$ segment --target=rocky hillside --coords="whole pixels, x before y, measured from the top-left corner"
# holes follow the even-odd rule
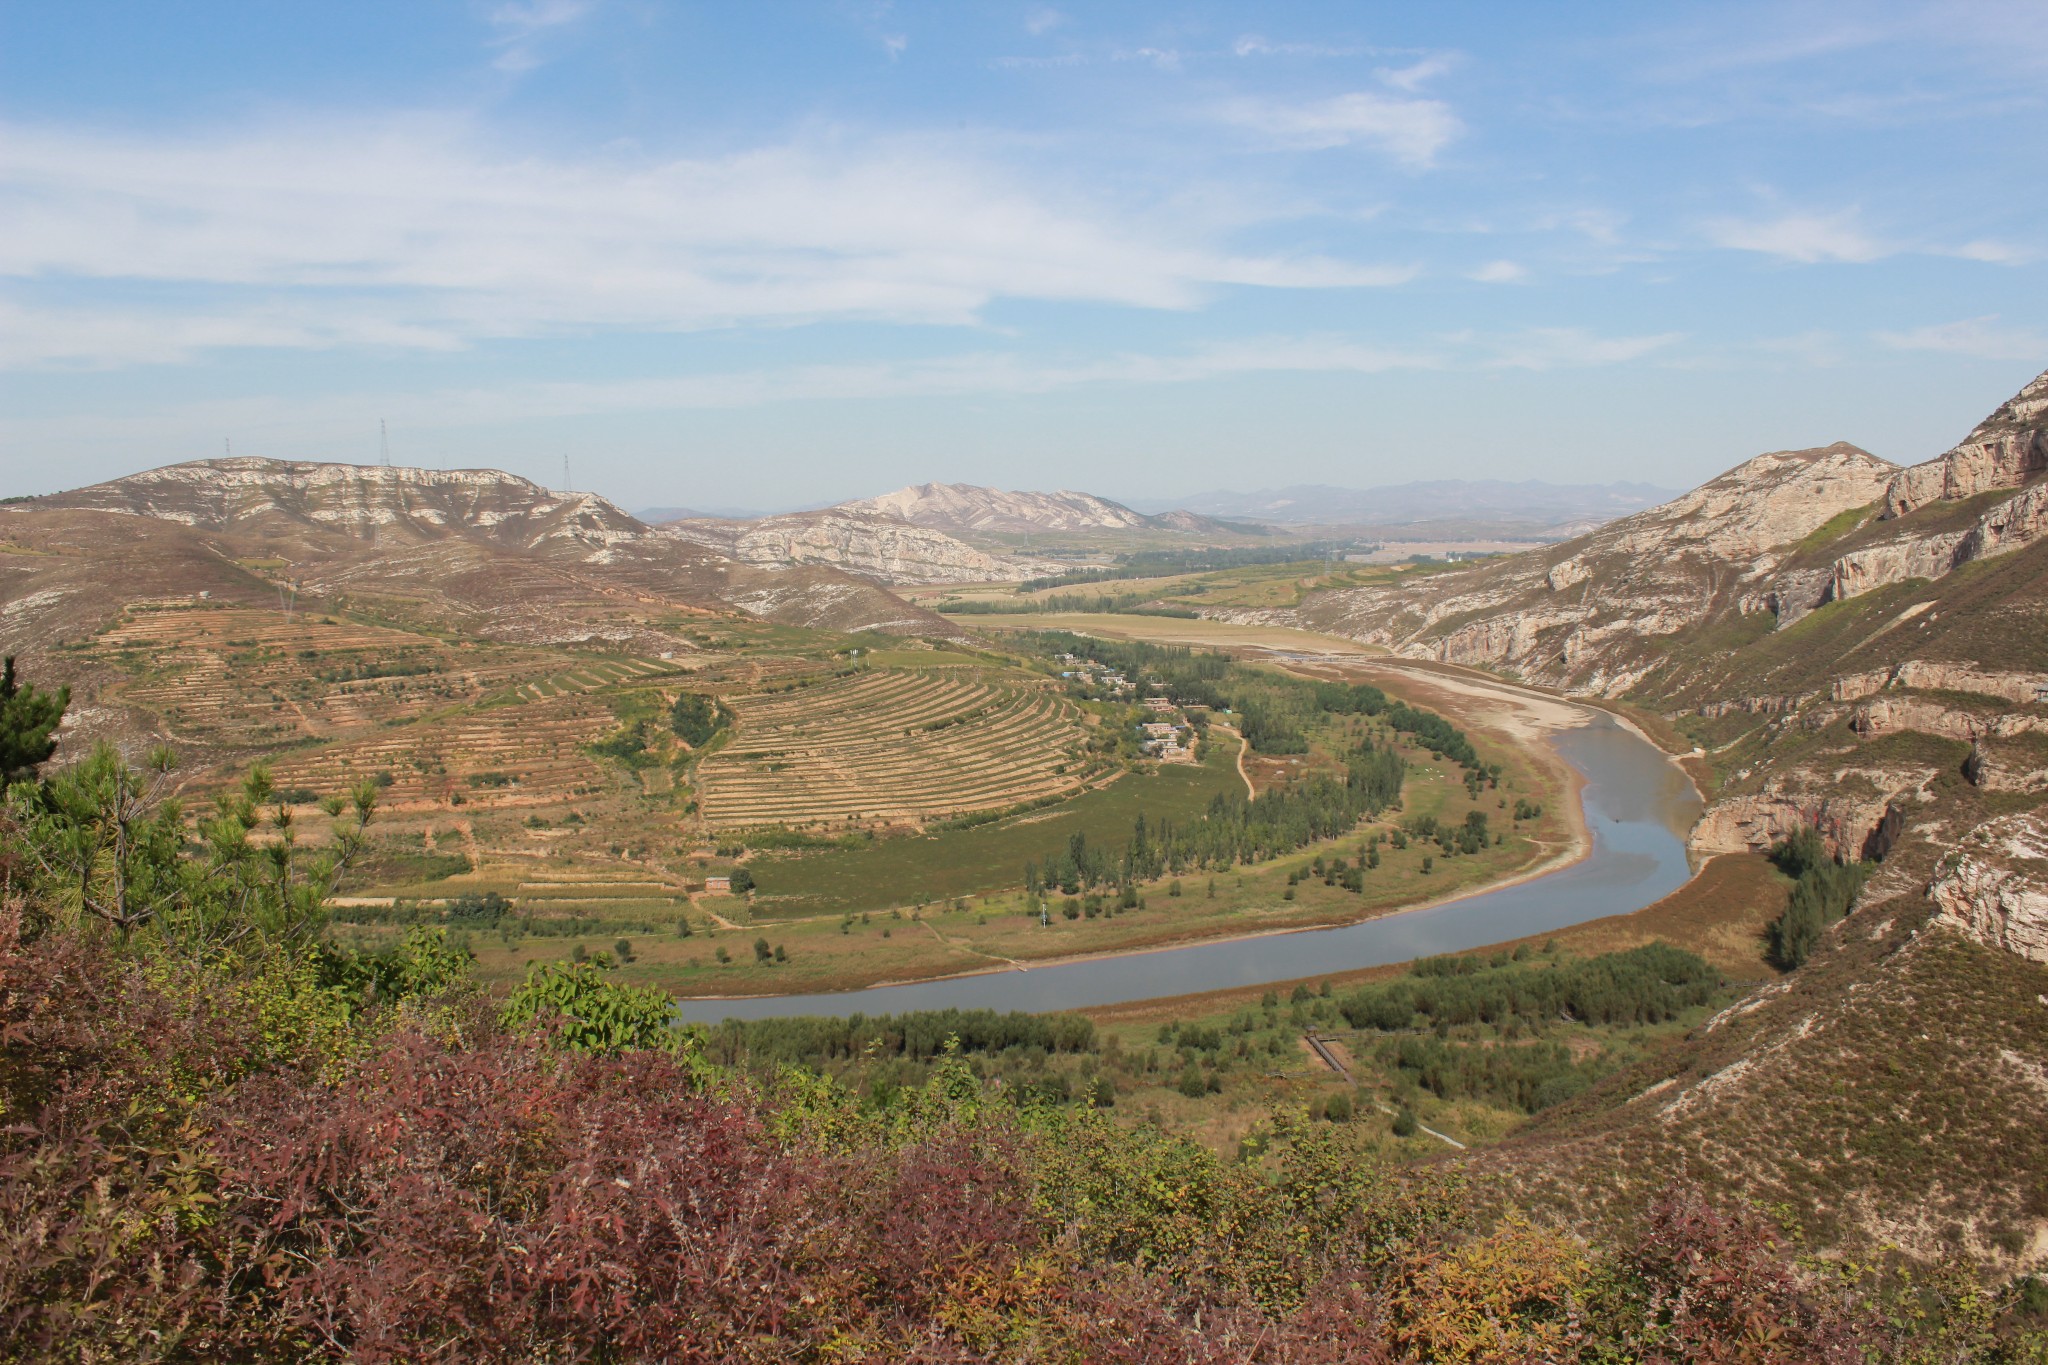
[[[891,517],[915,525],[957,534],[1010,534],[1139,529],[1148,525],[1148,518],[1120,504],[1085,493],[1064,491],[1052,493],[1015,492],[962,484],[925,483],[878,496],[843,503],[833,510]]]
[[[1688,494],[1549,549],[1387,587],[1351,589],[1318,594],[1293,611],[1262,617],[1359,638],[1413,656],[1504,669],[1541,684],[1609,696],[1626,694],[1664,663],[1664,652],[1654,645],[1745,603],[1762,610],[1775,577],[1803,540],[1837,517],[1876,502],[1896,467],[1850,444],[1829,447],[1760,455]]]
[[[1368,640],[1408,655],[1505,670],[1547,686],[1610,697],[1667,691],[1688,657],[1684,638],[1706,626],[1747,620],[1760,629],[1788,629],[1817,609],[1911,581],[1936,581],[1976,561],[2020,550],[2048,532],[2048,374],[2002,406],[1946,454],[1904,471],[1849,444],[1761,455],[1685,495],[1548,550],[1391,587],[1342,590],[1314,596],[1299,609],[1271,617]]]
[[[649,528],[602,498],[590,493],[557,493],[506,472],[485,469],[436,471],[414,468],[312,463],[243,457],[205,460],[165,467],[37,500],[37,508],[117,512],[204,529],[280,534],[295,529],[334,531],[365,542],[432,540],[456,536],[529,551],[554,541],[599,548],[644,536]]]
[[[1154,532],[1239,538],[1247,531],[1180,510],[1150,517],[1116,502],[1083,492],[1016,492],[962,484],[925,483],[871,498],[842,503],[832,511],[889,517],[956,536],[1019,536],[1111,532]]]
[[[139,600],[207,597],[225,601],[276,602],[293,593],[308,603],[350,601],[424,627],[524,643],[663,642],[648,624],[664,615],[744,612],[792,624],[935,634],[952,634],[951,626],[867,581],[816,563],[763,569],[647,526],[594,494],[554,492],[498,470],[437,471],[235,458],[177,465],[0,509],[0,617],[8,650],[32,653],[90,634],[122,607]]]
[[[1851,913],[1828,930],[1810,960],[1688,1037],[1478,1162],[1515,1180],[1521,1197],[1581,1216],[1602,1200],[1654,1187],[1674,1170],[1781,1205],[1812,1231],[1850,1243],[1886,1242],[1930,1258],[1963,1247],[2015,1268],[2048,1266],[2048,1071],[2048,619],[2048,378],[2044,376],[1939,458],[1902,470],[1849,445],[1761,455],[1687,495],[1559,547],[1385,589],[1327,592],[1287,617],[1424,657],[1483,666],[1571,692],[1614,698],[1689,738],[1712,798],[1691,837],[1698,856],[1752,856],[1800,830],[1817,829],[1829,851],[1872,868]]]
[[[822,564],[886,584],[976,583],[1009,581],[1063,572],[1069,565],[1022,556],[989,554],[941,531],[879,514],[828,511],[781,515],[749,521],[698,519],[669,522],[659,529],[749,565]]]

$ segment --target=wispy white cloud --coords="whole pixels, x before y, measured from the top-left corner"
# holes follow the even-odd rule
[[[1026,181],[968,147],[829,137],[709,158],[588,163],[505,156],[481,149],[460,124],[408,121],[372,126],[306,126],[224,137],[116,137],[15,126],[0,136],[0,203],[11,226],[0,238],[0,280],[16,280],[16,310],[49,296],[21,293],[32,280],[213,286],[216,297],[152,344],[149,310],[44,312],[33,327],[0,315],[0,350],[11,362],[114,363],[212,345],[448,344],[594,328],[681,330],[747,323],[855,319],[970,326],[995,298],[1084,301],[1147,308],[1192,309],[1221,284],[1303,289],[1384,286],[1412,278],[1414,268],[1228,249],[1229,224],[1192,222],[1172,205],[1109,204]]]
[[[1514,261],[1502,259],[1486,263],[1470,272],[1468,278],[1481,283],[1516,283],[1527,279],[1528,272],[1525,267]]]
[[[1429,82],[1449,72],[1456,63],[1450,55],[1433,55],[1402,68],[1378,68],[1374,75],[1386,85],[1412,94]]]
[[[1863,227],[1853,210],[1829,214],[1796,212],[1763,219],[1720,218],[1705,224],[1705,237],[1716,246],[1765,254],[1799,263],[1868,263],[1907,253],[1958,258],[2000,265],[2022,265],[2038,259],[2038,253],[2010,243],[1979,239],[1957,246],[1876,236]]]
[[[1067,23],[1069,17],[1059,10],[1050,6],[1038,6],[1027,12],[1024,21],[1024,29],[1033,36],[1041,36]]]
[[[1234,40],[1231,49],[1232,54],[1240,58],[1272,56],[1325,58],[1355,56],[1362,52],[1361,48],[1300,41],[1274,41],[1257,34],[1245,34]]]
[[[1604,336],[1576,328],[1530,328],[1518,333],[1473,339],[1475,348],[1488,366],[1542,371],[1587,368],[1629,363],[1671,348],[1684,339],[1684,334],[1676,332],[1629,336]]]
[[[596,8],[597,0],[509,0],[491,11],[488,19],[494,31],[492,45],[500,52],[493,64],[501,70],[516,74],[531,70],[542,64],[541,49],[546,38],[552,33],[580,22]]]
[[[1715,245],[1729,249],[1761,253],[1800,263],[1842,262],[1869,263],[1897,253],[1900,248],[1871,236],[1856,224],[1854,213],[1821,214],[1793,213],[1765,220],[1718,219],[1706,224],[1706,235]]]
[[[1225,123],[1253,132],[1281,147],[1306,150],[1330,149],[1359,144],[1371,145],[1412,167],[1427,167],[1440,150],[1463,132],[1463,125],[1448,104],[1438,100],[1396,97],[1372,92],[1353,92],[1313,103],[1290,103],[1268,99],[1242,98],[1226,101],[1215,113]]]
[[[2048,363],[2048,334],[2034,327],[2001,325],[1998,315],[1989,315],[1901,331],[1877,332],[1879,343],[1898,350],[1938,352],[1994,360],[2024,360],[2037,364]]]
[[[0,418],[0,440],[25,447],[54,442],[165,441],[231,432],[290,432],[299,440],[361,432],[365,413],[383,414],[406,428],[427,431],[497,426],[506,422],[622,413],[745,409],[801,402],[833,402],[1044,394],[1084,387],[1183,385],[1265,374],[1375,375],[1398,372],[1515,368],[1544,371],[1608,366],[1636,361],[1679,341],[1678,335],[1604,337],[1575,329],[1533,329],[1507,333],[1461,333],[1406,346],[1382,346],[1341,337],[1287,335],[1259,337],[1169,354],[1124,353],[1085,359],[1050,359],[986,351],[930,359],[812,365],[611,381],[540,383],[396,393],[336,393],[308,398],[252,398],[202,401],[143,412],[77,413],[55,418]]]
[[[191,361],[207,352],[236,349],[317,350],[344,346],[421,351],[453,351],[465,344],[461,333],[444,325],[423,324],[382,316],[373,308],[261,302],[238,309],[211,309],[179,313],[120,307],[33,307],[0,298],[0,370],[50,368],[106,368]]]
[[[989,65],[1001,69],[1025,70],[1079,66],[1088,64],[1091,59],[1087,54],[1080,52],[1066,52],[1053,55],[1007,55],[991,58]]]
[[[1146,46],[1117,53],[1117,60],[1144,62],[1165,71],[1180,70],[1186,54],[1177,49]]]
[[[2040,252],[2011,244],[1986,240],[1978,240],[1963,244],[1946,253],[1964,259],[2000,265],[2017,265],[2026,264],[2039,259]]]

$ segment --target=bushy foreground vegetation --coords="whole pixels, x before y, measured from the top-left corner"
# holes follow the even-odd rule
[[[1089,1110],[1015,1103],[952,1058],[920,1089],[879,1108],[799,1073],[756,1084],[707,1062],[694,1046],[642,1047],[522,1026],[438,964],[380,993],[333,979],[286,950],[177,965],[66,925],[25,940],[18,907],[0,920],[0,1013],[10,1042],[0,1084],[8,1125],[0,1152],[0,1359],[1089,1361],[1812,1360],[2027,1358],[2009,1307],[1951,1276],[1902,1287],[1799,1264],[1760,1218],[1676,1189],[1615,1242],[1591,1245],[1513,1218],[1481,1223],[1455,1177],[1396,1171],[1360,1153],[1343,1128],[1282,1119],[1263,1154],[1240,1162]],[[604,986],[567,993],[582,1009]]]
[[[143,778],[105,752],[88,762],[98,806],[28,777],[10,787],[0,839],[0,1361],[1186,1361],[1190,1362],[2016,1360],[2042,1358],[2022,1296],[1984,1294],[1963,1266],[1920,1277],[1801,1262],[1761,1218],[1675,1185],[1628,1230],[1592,1243],[1511,1216],[1491,1219],[1452,1173],[1389,1168],[1342,1126],[1277,1114],[1268,1140],[1232,1159],[1086,1107],[1053,1105],[976,1076],[958,1044],[942,1040],[926,1083],[877,1103],[805,1070],[746,1073],[718,1064],[657,993],[618,988],[597,965],[541,967],[506,1001],[489,1000],[440,929],[415,928],[389,953],[356,955],[322,938],[320,901],[374,807],[374,791],[336,806],[328,852],[307,856],[248,790],[199,825],[134,803]],[[1086,1046],[1081,1028],[1059,1020],[992,1025],[980,1045]],[[116,887],[148,888],[147,913],[107,913]],[[98,834],[141,826],[151,838],[93,843]]]

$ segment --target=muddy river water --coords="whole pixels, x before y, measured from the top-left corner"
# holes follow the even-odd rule
[[[1581,795],[1592,847],[1585,858],[1546,874],[1420,909],[1391,913],[1346,926],[1275,934],[839,993],[678,1002],[681,1019],[698,1022],[797,1015],[881,1014],[952,1007],[1048,1012],[1311,977],[1478,947],[1641,909],[1682,886],[1690,876],[1684,835],[1700,811],[1699,795],[1676,765],[1656,747],[1603,712],[1586,707],[1584,724],[1548,736],[1560,756],[1585,779]]]

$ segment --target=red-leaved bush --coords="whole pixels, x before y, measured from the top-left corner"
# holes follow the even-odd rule
[[[1305,1140],[1272,1177],[1087,1112],[1044,1123],[985,1096],[870,1121],[845,1108],[821,1120],[814,1089],[767,1093],[662,1052],[586,1055],[502,1031],[481,1004],[366,1024],[345,1064],[279,1061],[260,1021],[189,982],[156,987],[146,969],[62,932],[23,943],[16,919],[0,918],[0,1361],[853,1361],[1289,1362],[1616,1360],[1777,1362],[1882,1359],[1899,1348],[1867,1306],[1798,1270],[1765,1226],[1678,1190],[1651,1211],[1640,1240],[1607,1254],[1526,1223],[1467,1229],[1442,1195],[1401,1196],[1385,1177],[1355,1177],[1344,1149]]]

